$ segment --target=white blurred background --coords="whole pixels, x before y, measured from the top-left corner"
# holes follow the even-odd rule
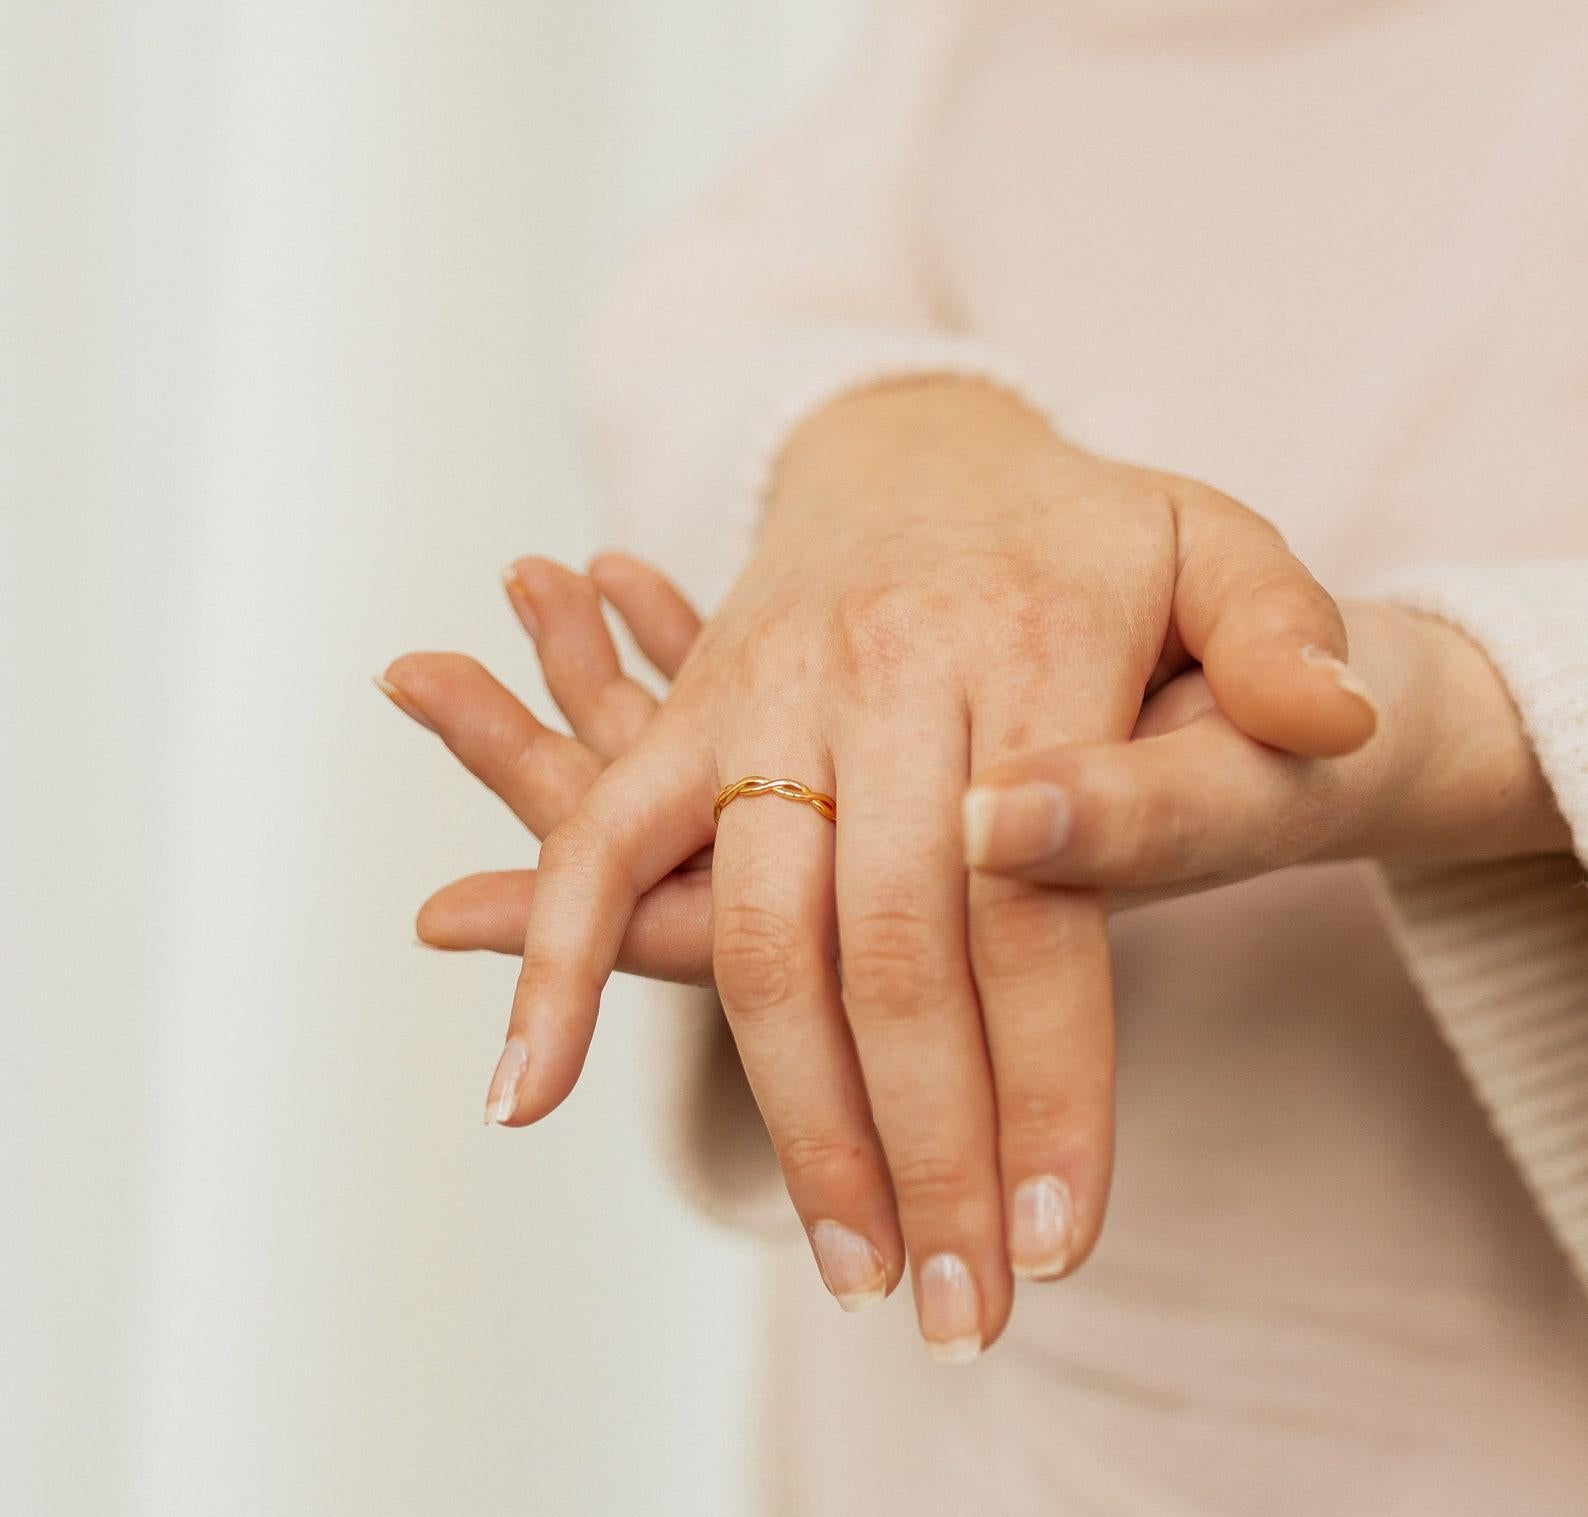
[[[569,353],[604,272],[647,218],[701,181],[745,133],[827,70],[853,26],[857,0],[3,0],[0,24],[0,1354],[0,1512],[26,1517],[264,1514],[742,1514],[748,1507],[757,1307],[755,1250],[692,1219],[668,1191],[645,1134],[637,987],[615,988],[585,1084],[562,1114],[527,1134],[483,1129],[478,1114],[508,1007],[514,964],[449,958],[413,947],[412,910],[447,877],[528,857],[518,824],[371,689],[368,677],[405,648],[463,647],[538,693],[496,577],[502,563],[528,550],[580,560],[596,546],[571,423]]]

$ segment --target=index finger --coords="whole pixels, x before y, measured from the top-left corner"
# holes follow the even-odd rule
[[[645,892],[711,839],[712,770],[704,748],[683,735],[666,729],[610,767],[592,787],[576,810],[547,837],[541,852],[507,1038],[487,1097],[486,1120],[516,1127],[540,1119],[562,1102],[578,1079],[592,1037],[602,991],[613,970],[636,903]]]

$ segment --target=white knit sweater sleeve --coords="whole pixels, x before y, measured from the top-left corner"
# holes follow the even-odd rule
[[[920,232],[926,183],[921,162],[939,140],[934,128],[946,72],[976,8],[958,0],[889,0],[879,7],[851,65],[817,98],[757,143],[744,161],[645,242],[642,255],[619,275],[593,325],[582,383],[587,450],[608,522],[625,547],[656,560],[709,608],[729,587],[753,546],[767,471],[782,440],[803,415],[846,390],[880,378],[927,372],[964,372],[990,377],[1040,403],[1020,376],[975,342],[958,334]]]
[[[1376,588],[1379,597],[1438,615],[1482,645],[1509,688],[1537,757],[1572,834],[1574,854],[1478,865],[1385,870],[1394,924],[1425,999],[1578,1271],[1588,1284],[1588,873],[1588,557],[1450,569],[1400,576]]]

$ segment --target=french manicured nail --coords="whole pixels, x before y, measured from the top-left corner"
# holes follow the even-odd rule
[[[1300,655],[1306,663],[1329,673],[1341,689],[1358,698],[1376,711],[1376,704],[1366,686],[1348,665],[1316,645],[1306,645],[1300,651]]]
[[[373,676],[373,683],[397,708],[414,721],[434,734],[438,731],[434,724],[404,692],[382,676]]]
[[[823,1282],[842,1308],[849,1312],[859,1311],[883,1299],[886,1294],[886,1271],[881,1256],[868,1239],[837,1222],[822,1219],[810,1229],[811,1244]]]
[[[1040,781],[1004,787],[982,787],[969,790],[962,803],[966,862],[975,867],[1000,868],[1035,863],[1061,850],[1069,835],[1071,815],[1068,797],[1059,787]]]
[[[526,632],[533,638],[539,636],[539,622],[530,599],[515,565],[509,565],[502,571],[501,578],[511,603]]]
[[[918,1310],[921,1330],[929,1351],[935,1359],[945,1363],[963,1363],[974,1359],[982,1353],[981,1306],[978,1288],[966,1262],[954,1254],[938,1254],[928,1259],[921,1267],[918,1279]]]
[[[1009,1243],[1012,1269],[1019,1276],[1035,1279],[1052,1279],[1062,1273],[1068,1261],[1072,1243],[1073,1206],[1069,1190],[1063,1181],[1053,1176],[1039,1176],[1025,1181],[1016,1187],[1012,1200]]]
[[[528,1051],[524,1043],[516,1037],[508,1037],[494,1073],[486,1100],[484,1120],[486,1124],[506,1122],[516,1111],[523,1078],[528,1062]]]

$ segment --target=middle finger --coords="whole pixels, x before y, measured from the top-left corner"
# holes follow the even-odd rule
[[[902,1274],[903,1254],[888,1176],[840,1001],[835,958],[832,824],[808,806],[773,795],[739,797],[722,812],[714,848],[711,878],[714,914],[713,957],[717,988],[749,1081],[783,1170],[790,1196],[807,1230],[824,1282],[847,1311],[881,1297]],[[830,793],[825,757],[811,754],[774,771]],[[733,760],[723,778],[736,781],[746,771]]]
[[[657,711],[656,697],[626,674],[602,612],[598,591],[590,579],[550,559],[524,558],[504,570],[504,584],[516,615],[534,642],[548,690],[580,741],[603,760],[610,761],[627,752]]]
[[[1004,1243],[996,1143],[996,1115],[985,1040],[965,952],[965,875],[958,835],[958,808],[968,762],[966,733],[957,718],[882,709],[845,738],[838,753],[841,799],[838,824],[836,882],[844,998],[876,1123],[889,1164],[913,1274],[920,1330],[935,1357],[951,1362],[974,1358],[997,1336],[1007,1318],[1012,1289]]]

